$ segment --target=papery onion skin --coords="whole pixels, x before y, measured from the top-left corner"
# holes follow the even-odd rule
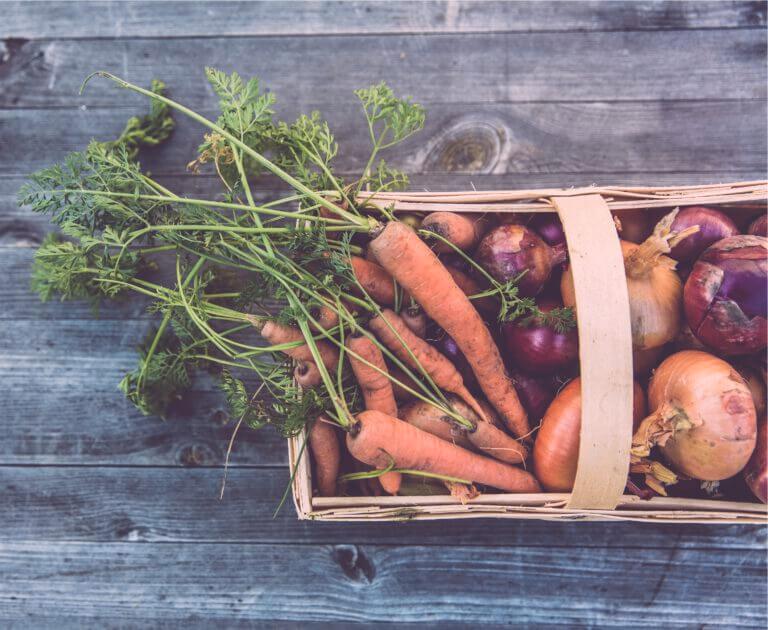
[[[534,445],[533,456],[534,474],[545,490],[552,492],[571,492],[576,476],[580,439],[581,409],[581,379],[577,377],[568,383],[557,395],[545,414]],[[636,382],[633,382],[633,425],[637,425],[646,413],[645,396],[641,386]]]
[[[681,325],[681,308],[683,289],[681,281],[675,272],[664,263],[651,268],[646,275],[635,277],[628,273],[626,278],[629,295],[630,315],[634,350],[646,350],[659,347],[672,340],[677,336]],[[561,281],[561,297],[564,305],[576,309],[575,291],[571,268],[567,267],[564,271]],[[626,241],[621,241],[622,252],[625,259],[640,246]]]
[[[725,361],[705,352],[690,350],[679,352],[669,357],[658,367],[650,381],[648,393],[648,405],[653,414],[682,414],[696,427],[677,430],[664,444],[659,446],[661,453],[675,471],[703,481],[717,481],[729,478],[742,470],[747,463],[755,447],[756,439],[756,414],[750,391],[743,379],[734,368]]]
[[[554,328],[538,322],[525,323],[516,321],[503,324],[502,329],[505,353],[519,370],[534,375],[545,375],[567,370],[578,361],[578,332],[574,326],[565,332],[558,332]],[[547,300],[540,300],[538,306],[541,311],[547,312],[563,305]]]
[[[699,231],[689,236],[671,248],[669,256],[678,261],[687,263],[692,262],[699,257],[701,253],[711,245],[724,238],[736,235],[740,232],[733,220],[726,214],[716,209],[702,206],[690,206],[680,210],[672,223],[672,230],[680,231],[695,225],[699,225]]]
[[[475,253],[476,260],[492,276],[499,282],[504,283],[518,277],[521,273],[525,272],[518,282],[520,296],[534,296],[539,293],[549,278],[553,268],[563,262],[567,256],[565,246],[550,247],[533,230],[521,225],[508,224],[499,226],[492,230],[482,239]]]
[[[633,350],[633,371],[636,377],[640,377],[648,375],[659,363],[662,355],[665,351],[664,346],[642,350]]]
[[[768,237],[768,214],[763,213],[751,222],[747,230],[747,234],[757,236]]]
[[[739,235],[719,241],[706,250],[695,264],[685,284],[684,301],[686,319],[692,331],[704,345],[726,355],[745,355],[765,350],[768,303],[768,238],[748,235]]]
[[[768,422],[764,416],[763,419],[759,424],[757,434],[757,444],[754,452],[743,472],[744,479],[750,489],[759,500],[764,503],[768,503]]]

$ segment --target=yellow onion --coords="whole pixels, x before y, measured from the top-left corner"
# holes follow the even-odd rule
[[[572,490],[576,475],[580,440],[581,408],[581,393],[580,378],[576,377],[568,383],[557,395],[546,411],[534,445],[533,456],[534,473],[537,479],[546,490],[552,492],[568,492]],[[635,381],[633,392],[633,421],[635,425],[642,419],[646,411],[645,397],[642,387]]]
[[[624,259],[629,300],[633,345],[634,350],[646,350],[659,347],[677,337],[681,325],[683,288],[680,278],[675,271],[676,262],[664,254],[669,252],[671,247],[699,229],[695,226],[676,233],[669,229],[678,211],[673,211],[659,222],[652,235],[639,245],[631,242],[620,241]],[[572,271],[568,268],[564,271],[561,281],[561,292],[564,305],[576,308]]]
[[[685,350],[672,355],[663,361],[656,370],[649,384],[648,405],[653,412],[642,421],[633,438],[632,455],[636,458],[647,457],[654,445],[658,446],[663,456],[676,472],[704,481],[718,481],[731,477],[741,471],[748,461],[756,445],[756,411],[750,390],[741,376],[731,365],[719,358],[701,351]]]

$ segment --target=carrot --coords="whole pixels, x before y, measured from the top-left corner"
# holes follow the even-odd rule
[[[454,339],[472,368],[479,384],[489,401],[499,412],[507,427],[518,437],[527,436],[530,430],[527,416],[518,398],[511,380],[507,374],[498,349],[488,329],[479,314],[431,249],[418,236],[414,231],[396,221],[387,224],[371,242],[369,246],[379,262],[410,294],[422,307],[428,315]]]
[[[371,297],[374,301],[383,306],[390,306],[394,304],[395,300],[395,286],[392,278],[380,265],[357,256],[351,256],[350,261],[355,276],[360,284]]]
[[[379,411],[388,415],[397,416],[397,407],[390,379],[386,376],[387,370],[382,353],[376,344],[365,336],[352,336],[347,339],[346,345],[349,351],[350,364],[362,392],[366,409]],[[382,370],[384,374],[366,364],[351,353],[358,355],[366,361]]]
[[[474,431],[456,424],[451,418],[429,403],[420,401],[412,403],[402,410],[400,416],[403,420],[425,431],[466,448],[474,448],[498,460],[514,464],[524,462],[528,455],[526,448],[492,423],[481,420],[468,406],[461,401],[451,399],[451,406],[464,417],[475,425]]]
[[[399,418],[415,427],[438,437],[446,441],[450,442],[471,450],[472,446],[465,431],[460,431],[455,423],[439,409],[425,401],[416,400],[403,407],[400,411]]]
[[[332,329],[338,325],[339,319],[339,315],[337,311],[331,307],[326,305],[322,305],[312,309],[312,316],[317,322],[317,326],[312,322],[311,327],[316,330],[321,329],[327,331]]]
[[[386,376],[387,368],[381,351],[375,343],[365,336],[353,336],[348,338],[346,345],[349,351],[350,363],[354,374],[361,389],[367,410],[379,412],[396,417],[398,410],[390,379]],[[381,475],[378,479],[384,489],[388,494],[395,495],[399,491],[402,481],[402,475],[398,472],[388,472]],[[384,372],[378,372],[371,364]]]
[[[481,417],[485,417],[483,412],[476,400],[464,385],[462,376],[451,362],[435,348],[412,332],[398,315],[389,309],[385,309],[381,314],[370,320],[369,327],[386,346],[403,362],[413,368],[418,370],[420,365],[438,387],[442,389],[455,394],[467,402]]]
[[[294,378],[300,387],[309,388],[315,387],[321,383],[321,376],[316,364],[312,361],[299,361],[294,370]]]
[[[477,281],[469,275],[457,268],[450,265],[444,265],[447,270],[456,284],[467,297],[481,293],[483,289]],[[489,296],[472,300],[473,306],[486,317],[493,317],[498,313],[499,307],[495,300]]]
[[[417,305],[412,305],[402,311],[401,317],[408,328],[417,336],[423,339],[426,335],[427,319],[422,309]]]
[[[491,223],[490,218],[483,214],[466,214],[443,211],[430,213],[422,222],[421,228],[438,234],[461,250],[467,251],[473,249],[490,227]],[[446,243],[440,241],[433,243],[433,250],[442,253],[450,253],[454,250]]]
[[[336,432],[330,420],[321,415],[315,421],[310,429],[308,439],[310,451],[313,459],[318,491],[319,495],[325,497],[335,495],[337,479],[340,465],[340,447]]]
[[[509,492],[526,493],[540,493],[540,486],[532,475],[516,467],[473,453],[390,416],[376,411],[363,411],[356,416],[356,421],[346,436],[347,447],[356,458],[372,466],[387,467],[393,462],[396,467],[418,470],[480,483]]]
[[[291,326],[282,325],[274,321],[269,321],[263,324],[260,333],[271,345],[278,345],[305,341],[301,331]],[[316,344],[324,365],[329,369],[334,369],[338,363],[339,354],[335,347],[328,342],[321,340],[315,340]],[[296,361],[313,361],[313,356],[308,345],[304,344],[282,351]]]

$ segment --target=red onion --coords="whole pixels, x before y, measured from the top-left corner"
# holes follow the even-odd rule
[[[683,208],[679,211],[671,225],[671,229],[678,232],[695,225],[699,225],[699,231],[682,240],[672,247],[668,255],[675,260],[682,262],[693,262],[708,247],[721,239],[736,235],[740,232],[733,220],[726,214],[716,209],[700,206],[692,206]]]
[[[530,376],[513,369],[510,373],[515,389],[521,402],[533,424],[536,424],[543,416],[554,397],[557,389],[551,378]]]
[[[528,226],[535,230],[542,239],[550,246],[558,246],[566,243],[566,236],[561,222],[557,214],[553,213],[535,213]]]
[[[751,222],[747,230],[748,234],[756,236],[768,237],[768,214],[763,213]]]
[[[566,260],[566,249],[564,244],[551,247],[532,230],[524,226],[511,224],[498,226],[486,235],[480,243],[476,252],[477,261],[499,282],[508,282],[525,272],[518,282],[520,296],[534,296],[540,291],[549,278],[553,268]]]
[[[541,375],[562,371],[575,364],[578,358],[578,333],[574,326],[566,332],[558,332],[551,327],[538,321],[528,323],[515,321],[502,324],[502,331],[506,353],[520,370],[530,374]],[[563,305],[549,301],[541,301],[538,306],[544,313]]]
[[[684,302],[686,318],[691,329],[698,339],[707,346],[727,355],[742,355],[763,351],[766,347],[766,312],[768,308],[768,238],[748,235],[740,235],[724,239],[713,245],[704,252],[694,266],[684,287]]]

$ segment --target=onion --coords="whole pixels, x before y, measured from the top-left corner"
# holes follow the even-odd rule
[[[430,335],[428,341],[450,360],[462,376],[465,386],[472,391],[478,391],[479,385],[472,369],[466,358],[459,348],[454,339],[441,329],[437,329],[434,335]]]
[[[743,355],[763,351],[766,347],[766,313],[768,305],[768,238],[748,235],[742,235],[723,239],[706,250],[695,264],[685,285],[684,295],[685,315],[690,328],[699,340],[707,346],[725,355]]]
[[[553,268],[567,259],[565,244],[551,247],[531,229],[521,225],[508,224],[499,226],[487,234],[480,243],[476,252],[477,261],[499,282],[504,283],[514,279],[524,273],[518,282],[520,296],[533,296],[539,293],[549,278]]]
[[[681,321],[682,282],[674,271],[676,262],[664,255],[675,244],[695,231],[693,227],[678,233],[669,229],[676,215],[674,211],[659,221],[653,234],[640,245],[621,241],[624,259],[629,299],[633,344],[634,350],[644,350],[658,347],[674,339],[679,332]],[[564,271],[561,283],[562,302],[567,306],[576,307],[572,273],[569,267]]]
[[[744,480],[757,498],[764,503],[768,503],[768,423],[765,418],[758,425],[757,438],[757,444],[754,452],[743,472]]]
[[[652,224],[648,212],[641,210],[619,210],[612,212],[613,216],[618,219],[621,229],[619,230],[622,240],[640,244],[652,233]]]
[[[757,417],[760,418],[766,414],[766,386],[762,377],[757,370],[751,367],[745,365],[743,366],[736,366],[739,373],[744,379],[748,387],[754,403]]]
[[[680,331],[674,342],[673,346],[676,351],[683,350],[698,350],[707,351],[707,349],[698,339],[693,333],[687,323],[686,321],[681,326]]]
[[[504,347],[508,356],[517,367],[524,372],[536,375],[550,374],[567,369],[578,361],[578,333],[574,326],[566,332],[558,332],[553,328],[537,320],[529,323],[515,321],[502,324],[502,332],[505,342]],[[539,302],[539,310],[547,312],[563,305],[548,300]]]
[[[748,234],[756,236],[768,237],[768,214],[763,213],[751,222],[747,230]]]
[[[516,391],[521,403],[532,421],[532,424],[536,424],[543,416],[555,396],[556,386],[552,380],[545,377],[537,377],[528,375],[516,370],[512,369],[510,375]]]
[[[756,413],[750,392],[742,377],[726,361],[704,352],[690,350],[679,352],[669,357],[658,367],[650,381],[648,396],[649,408],[653,410],[643,421],[633,437],[632,457],[647,457],[653,445],[658,445],[662,454],[675,471],[703,481],[719,481],[735,475],[746,465],[755,447],[756,437]]]
[[[539,236],[550,246],[558,246],[566,244],[566,236],[561,221],[556,213],[536,213],[527,226],[534,229]]]
[[[577,377],[568,383],[557,395],[545,414],[534,445],[533,460],[535,476],[546,490],[552,492],[567,492],[572,490],[576,475],[580,438],[581,408],[581,395],[580,378]],[[633,422],[638,423],[645,413],[645,396],[639,384],[635,382],[633,386]]]
[[[733,220],[726,214],[716,209],[700,206],[690,206],[680,210],[671,225],[671,229],[678,232],[690,227],[698,225],[699,231],[689,236],[672,247],[669,253],[670,257],[680,262],[693,262],[707,247],[724,238],[738,234],[739,230]]]

